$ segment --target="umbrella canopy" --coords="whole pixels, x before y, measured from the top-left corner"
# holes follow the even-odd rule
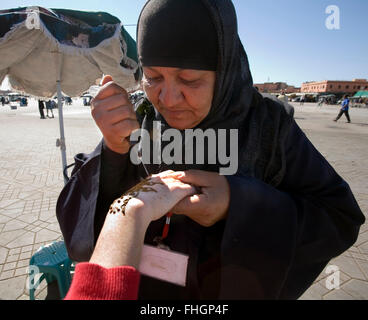
[[[52,97],[57,91],[56,81],[60,80],[62,91],[69,96],[78,96],[94,84],[97,78],[101,78],[103,74],[110,74],[118,84],[125,88],[133,87],[139,77],[136,46],[134,41],[121,25],[119,19],[107,13],[99,12],[88,12],[60,9],[47,9],[39,7],[21,8],[0,11],[0,83],[7,74],[13,89],[41,97]]]
[[[355,97],[360,98],[368,98],[368,91],[359,91],[354,95],[354,99]]]
[[[105,74],[111,75],[116,83],[129,90],[135,87],[141,76],[141,72],[138,63],[136,45],[134,41],[122,26],[120,20],[110,14],[101,12],[89,12],[60,9],[47,9],[39,7],[0,10],[0,84],[7,75],[11,87],[17,91],[24,92],[38,97],[51,98],[57,93],[59,115],[60,137],[57,141],[57,146],[61,148],[63,170],[65,184],[67,180],[66,171],[68,167],[66,163],[66,151],[63,120],[62,97],[61,92],[72,97],[79,96],[96,83],[96,79],[100,78]]]

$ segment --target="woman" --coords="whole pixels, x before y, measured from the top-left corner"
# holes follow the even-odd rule
[[[99,93],[92,103],[92,114],[103,135],[103,140],[92,154],[78,154],[71,179],[60,195],[57,206],[57,215],[71,259],[88,262],[110,205],[115,198],[136,184],[149,173],[155,173],[169,169],[186,171],[180,181],[194,185],[200,190],[198,194],[184,199],[174,206],[170,230],[165,243],[173,250],[189,255],[186,287],[181,287],[142,275],[139,291],[139,299],[298,299],[313,282],[331,259],[348,249],[356,240],[364,217],[349,187],[313,146],[293,120],[293,110],[287,105],[263,97],[254,89],[247,58],[237,32],[236,13],[230,0],[149,0],[143,9],[138,24],[137,41],[139,57],[144,73],[143,84],[148,100],[137,104],[134,112],[125,92],[107,76]],[[211,163],[209,154],[205,154],[205,164],[168,165],[164,163],[138,166],[131,163],[129,137],[134,130],[141,127],[152,133],[154,121],[160,121],[162,131],[169,129],[213,129],[238,130],[238,168],[236,174],[227,176],[219,175],[220,163]],[[154,239],[161,234],[165,219],[161,219],[150,224],[145,237],[145,244],[154,244]]]

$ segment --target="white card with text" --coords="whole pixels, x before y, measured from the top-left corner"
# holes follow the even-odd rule
[[[144,245],[142,251],[141,261],[138,270],[144,275],[179,285],[185,287],[186,283],[186,277],[187,273],[188,261],[189,257],[184,254],[162,249],[148,245]]]

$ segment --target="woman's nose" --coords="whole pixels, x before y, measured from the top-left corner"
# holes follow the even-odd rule
[[[164,84],[160,91],[159,98],[160,102],[166,107],[173,107],[177,105],[182,101],[183,97],[183,95],[179,87],[174,84]]]

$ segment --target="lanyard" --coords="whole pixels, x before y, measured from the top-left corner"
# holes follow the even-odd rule
[[[170,250],[169,246],[165,245],[163,242],[163,240],[167,238],[169,230],[170,222],[170,221],[173,214],[171,212],[166,215],[166,219],[162,234],[161,236],[158,236],[154,238],[153,242],[155,242],[156,243],[158,248],[168,250]]]
[[[166,219],[162,234],[161,239],[161,240],[165,240],[163,239],[167,238],[167,236],[169,231],[170,221],[173,214],[173,212],[172,214],[171,212],[166,215]]]

